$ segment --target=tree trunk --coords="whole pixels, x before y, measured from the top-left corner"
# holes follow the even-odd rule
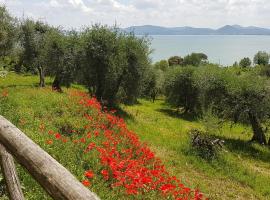
[[[59,92],[63,92],[61,88],[61,76],[57,74],[55,77],[55,78],[52,84],[52,90]]]
[[[42,67],[38,67],[39,75],[40,78],[39,87],[45,87],[45,78],[44,71]]]
[[[252,126],[253,133],[253,137],[252,137],[251,141],[255,141],[261,144],[267,144],[266,139],[266,137],[262,127],[261,126],[261,125],[256,115],[251,112],[248,113],[250,122]]]

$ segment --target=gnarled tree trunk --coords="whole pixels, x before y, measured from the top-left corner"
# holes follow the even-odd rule
[[[262,127],[261,126],[261,125],[257,117],[254,113],[250,112],[248,113],[249,117],[249,120],[252,126],[253,133],[253,137],[252,137],[251,141],[255,141],[261,144],[267,144],[266,139],[266,137]]]
[[[39,85],[39,87],[45,87],[45,77],[43,68],[39,66],[38,68],[40,80]]]
[[[61,83],[62,79],[60,75],[57,74],[55,77],[55,78],[52,84],[52,90],[59,92],[63,92],[61,88]]]

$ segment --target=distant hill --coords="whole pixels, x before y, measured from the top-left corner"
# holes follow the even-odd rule
[[[145,26],[134,26],[123,29],[124,31],[129,32],[133,32],[137,35],[190,35],[270,35],[270,29],[263,28],[252,26],[247,27],[243,27],[239,25],[227,25],[222,27],[218,29],[204,28],[197,28],[185,26],[186,27],[166,27],[147,25],[143,25]]]

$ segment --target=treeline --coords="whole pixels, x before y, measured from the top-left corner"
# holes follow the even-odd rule
[[[254,57],[254,62],[255,66],[251,67],[250,60],[243,58],[242,63],[247,60],[249,65],[236,65],[229,67],[222,67],[209,63],[203,58],[197,57],[193,55],[203,55],[192,53],[192,57],[197,61],[192,64],[185,62],[185,58],[189,58],[190,55],[182,59],[178,56],[170,57],[168,61],[164,60],[154,64],[157,71],[163,72],[161,75],[156,72],[156,86],[154,83],[152,89],[156,88],[160,93],[165,96],[167,102],[171,105],[177,108],[181,108],[182,112],[186,113],[190,113],[196,116],[202,116],[209,112],[218,118],[222,121],[240,122],[251,125],[253,132],[253,136],[250,141],[255,141],[261,144],[270,144],[270,138],[268,142],[266,135],[268,130],[270,111],[270,85],[269,78],[270,74],[269,55],[265,52],[258,52]],[[194,64],[200,62],[200,64]]]
[[[22,73],[39,74],[40,78],[39,87],[45,87],[45,76],[55,77],[52,85],[53,89],[61,92],[61,85],[69,86],[72,83],[77,83],[85,85],[91,94],[97,97],[98,100],[108,105],[113,105],[119,102],[126,102],[133,103],[141,94],[146,72],[150,65],[149,55],[150,53],[149,42],[147,38],[137,38],[134,34],[123,33],[116,27],[111,27],[99,25],[94,25],[79,31],[72,30],[68,31],[62,29],[58,27],[53,27],[40,21],[35,21],[28,19],[18,20],[11,17],[5,7],[0,7],[0,35],[1,39],[0,48],[1,53],[0,58],[1,65],[7,69]]]

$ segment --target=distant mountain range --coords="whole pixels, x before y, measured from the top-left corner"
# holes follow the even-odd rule
[[[124,29],[124,31],[129,32],[133,32],[137,35],[270,35],[270,29],[263,28],[252,26],[247,27],[243,27],[239,25],[227,25],[222,27],[218,29],[204,28],[197,28],[185,26],[186,27],[166,27],[147,25],[143,25],[145,26],[132,26]]]

